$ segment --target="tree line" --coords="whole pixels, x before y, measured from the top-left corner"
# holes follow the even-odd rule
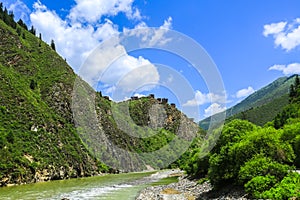
[[[28,27],[25,22],[21,19],[20,19],[16,22],[14,19],[15,16],[14,15],[13,11],[7,11],[9,10],[5,7],[3,7],[3,3],[1,1],[0,3],[0,20],[1,20],[9,26],[16,30],[16,31],[20,37],[21,35],[24,40],[25,38],[25,33],[21,30],[24,29],[26,30],[24,31],[28,31],[32,34],[36,36],[36,28],[32,25],[30,29],[28,29]],[[56,50],[55,44],[53,38],[51,41],[51,45],[50,45],[53,50]],[[42,40],[41,32],[39,35],[39,39]]]

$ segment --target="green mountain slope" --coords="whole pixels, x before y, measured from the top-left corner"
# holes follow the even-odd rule
[[[283,111],[284,107],[289,103],[288,98],[289,98],[287,93],[278,98],[276,98],[260,106],[254,107],[236,114],[228,118],[227,120],[230,121],[234,119],[240,119],[247,120],[257,125],[262,126],[268,122],[272,121],[277,114]]]
[[[199,129],[197,125],[191,121],[173,106],[151,97],[136,99],[120,103],[115,103],[102,96],[100,92],[96,92],[85,82],[80,79],[60,56],[47,44],[42,41],[29,31],[17,24],[13,28],[0,20],[0,50],[1,54],[0,61],[0,187],[9,184],[17,184],[94,175],[100,172],[111,172],[120,170],[127,171],[137,171],[146,169],[148,164],[154,168],[161,168],[175,160],[184,149],[186,140],[187,144],[195,135],[189,135]],[[88,107],[83,103],[87,101],[94,102],[95,118],[90,122]],[[132,133],[138,134],[139,137],[134,137],[127,131],[122,129],[118,123],[124,123]],[[73,118],[72,106],[79,106],[79,117]],[[122,108],[125,104],[129,105],[129,116],[122,112]],[[78,84],[81,90],[78,94],[74,94],[74,84]],[[84,95],[88,92],[93,94],[94,100]],[[88,123],[79,127],[75,126],[84,121]],[[173,140],[173,145],[167,145]],[[112,167],[107,167],[102,161]],[[116,116],[121,120],[117,121]],[[80,100],[76,101],[77,96]]]
[[[267,122],[272,120],[288,103],[288,94],[290,86],[294,81],[294,75],[289,77],[282,77],[278,79],[257,91],[252,94],[242,101],[236,105],[226,110],[226,118],[233,119],[239,118],[240,119],[246,119],[258,125],[262,125]],[[199,122],[200,127],[207,129],[209,125],[210,121],[210,117],[209,117]]]
[[[0,136],[1,141],[0,146],[1,150],[0,157],[0,185],[5,185],[9,183],[17,183],[41,181],[51,179],[60,179],[70,177],[86,176],[96,174],[101,170],[98,166],[99,162],[94,159],[84,147],[76,132],[72,123],[71,114],[69,106],[71,91],[75,75],[62,58],[55,53],[49,46],[24,29],[23,28],[24,39],[18,36],[17,32],[0,20],[0,50],[1,54],[0,61]]]

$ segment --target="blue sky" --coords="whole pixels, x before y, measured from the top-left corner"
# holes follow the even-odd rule
[[[203,80],[188,63],[177,57],[157,51],[143,51],[129,53],[116,64],[120,73],[123,69],[126,73],[140,65],[149,65],[144,71],[146,74],[139,72],[141,78],[132,81],[139,84],[144,80],[151,79],[154,83],[163,78],[159,73],[156,63],[161,63],[170,67],[182,74],[193,87],[194,96],[181,102],[180,108],[186,108],[186,113],[197,120],[209,115],[213,112],[217,112],[225,108],[224,102],[229,107],[240,101],[248,95],[264,86],[279,77],[300,73],[300,1],[296,0],[242,0],[229,0],[225,1],[209,0],[164,1],[136,0],[113,0],[109,1],[101,0],[68,0],[60,1],[42,0],[38,1],[34,0],[4,0],[4,5],[14,11],[16,18],[21,18],[28,24],[33,24],[37,29],[37,33],[41,32],[44,40],[49,43],[51,39],[55,40],[58,53],[67,60],[76,72],[80,72],[80,67],[89,53],[103,41],[109,39],[111,35],[140,27],[157,27],[181,32],[194,40],[202,46],[210,56],[216,65],[224,82],[225,92],[227,98],[226,102],[221,101],[218,95],[210,91]],[[158,96],[167,97],[173,102],[180,104],[170,89],[156,86],[145,88],[135,93],[144,94],[154,93]],[[115,77],[100,83],[99,89],[111,96],[112,86]],[[161,32],[161,40],[166,32]],[[199,112],[193,111],[199,108]]]

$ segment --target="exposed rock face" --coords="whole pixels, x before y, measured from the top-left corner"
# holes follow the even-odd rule
[[[50,90],[50,94],[48,93],[46,97],[45,95],[45,100],[48,101],[50,106],[58,112],[66,119],[71,122],[72,122],[72,118],[71,101],[72,98],[71,98],[73,86],[71,85],[67,85],[63,83],[55,83]]]
[[[158,104],[153,104],[149,110],[149,124],[148,126],[153,129],[155,129],[162,128],[167,117],[167,114],[163,106],[164,105]]]
[[[27,172],[26,176],[22,175],[18,176],[8,175],[0,179],[0,186],[4,186],[17,185],[30,183],[43,182],[53,180],[61,180],[65,179],[81,177],[94,175],[98,175],[100,174],[96,171],[91,173],[87,171],[85,172],[82,168],[80,169],[74,169],[73,167],[69,167],[67,168],[63,166],[59,167],[56,167],[52,165],[49,165],[46,169],[34,171],[36,172],[34,173]]]
[[[116,103],[103,98],[100,94],[94,91],[84,82],[77,78],[75,85],[76,91],[74,91],[72,105],[75,124],[83,131],[80,135],[82,139],[92,151],[96,157],[112,168],[117,169],[123,172],[139,171],[147,169],[147,165],[159,169],[159,165],[153,165],[144,158],[150,158],[155,162],[160,159],[166,161],[161,156],[170,157],[170,162],[176,160],[180,155],[173,153],[172,157],[168,155],[164,155],[167,151],[160,153],[153,154],[149,156],[144,154],[151,154],[151,152],[144,152],[148,143],[144,142],[142,138],[151,138],[151,134],[158,134],[161,129],[166,130],[188,143],[194,138],[199,128],[197,124],[190,120],[182,113],[175,108],[166,103],[162,104],[157,100],[151,97],[137,98],[132,99],[126,102]],[[171,151],[176,152],[184,149],[176,148],[176,143]],[[159,143],[159,138],[154,142]]]

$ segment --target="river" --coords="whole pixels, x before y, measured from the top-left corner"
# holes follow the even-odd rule
[[[61,200],[62,198],[73,200],[134,200],[139,191],[155,182],[159,182],[173,173],[178,173],[178,170],[166,170],[168,171],[151,172],[129,173],[111,175],[97,176],[93,177],[64,180],[30,184],[0,188],[0,200],[6,200]]]

